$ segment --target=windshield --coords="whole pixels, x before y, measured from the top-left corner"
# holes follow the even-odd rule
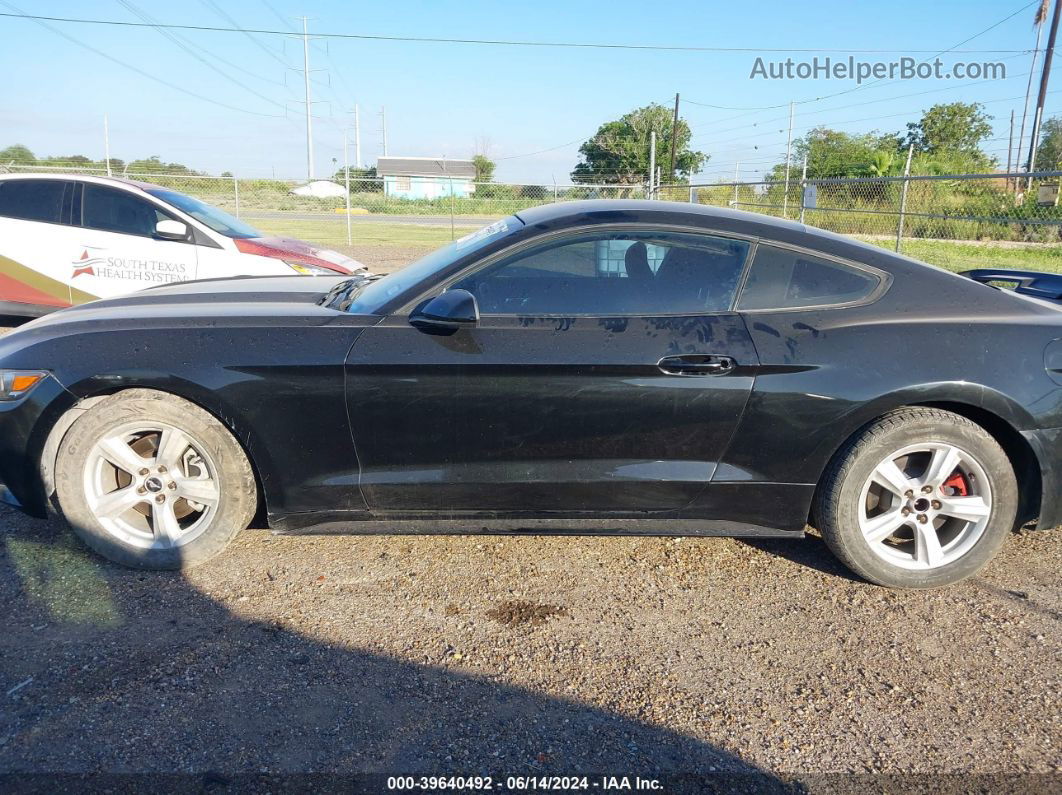
[[[424,256],[398,271],[378,280],[359,286],[360,290],[349,295],[346,311],[352,314],[375,314],[391,299],[446,268],[458,260],[482,249],[523,225],[514,215],[482,228]]]
[[[262,233],[256,229],[223,211],[186,194],[163,189],[148,189],[149,194],[184,212],[207,226],[214,231],[231,238],[249,238],[262,237]]]

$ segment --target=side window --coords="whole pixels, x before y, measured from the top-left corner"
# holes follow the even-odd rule
[[[51,223],[60,223],[62,218],[64,191],[69,183],[59,180],[9,180],[0,182],[0,216],[23,220]]]
[[[148,202],[127,191],[94,184],[85,183],[82,204],[82,227],[125,234],[148,237],[154,236],[157,222],[171,218]]]
[[[575,235],[536,246],[467,276],[452,286],[474,293],[482,314],[549,314],[632,315],[700,314],[730,310],[750,245],[744,241],[686,232],[648,231],[644,232],[598,232]]]
[[[878,276],[836,262],[807,255],[803,253],[761,244],[757,248],[754,261],[738,302],[738,310],[799,308],[847,303],[864,299],[878,287],[880,280]]]

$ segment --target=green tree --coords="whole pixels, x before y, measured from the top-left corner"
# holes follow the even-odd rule
[[[381,183],[378,179],[376,167],[364,168],[358,168],[350,167],[350,187],[351,193],[381,192],[383,188]],[[340,167],[332,177],[332,181],[340,185],[344,185],[344,170]]]
[[[1040,141],[1037,149],[1035,165],[1037,170],[1062,170],[1062,117],[1056,116],[1048,119],[1041,124]]]
[[[9,164],[24,165],[36,163],[36,158],[32,151],[25,146],[20,144],[16,144],[8,147],[0,151],[0,163],[5,165]]]
[[[871,158],[871,162],[868,167],[869,176],[878,177],[887,177],[893,175],[896,158],[895,152],[891,151],[876,151]]]
[[[790,167],[790,180],[801,177],[803,160],[807,160],[807,176],[812,179],[846,177],[890,176],[903,167],[896,155],[898,141],[896,136],[874,132],[862,134],[853,134],[820,127],[812,130],[794,143],[792,163]],[[772,181],[785,181],[785,163],[776,165],[768,177]]]
[[[69,155],[65,156],[50,156],[42,159],[42,162],[59,165],[70,165],[84,167],[94,166],[98,163],[83,155]],[[103,161],[98,161],[101,165]]]
[[[991,118],[983,112],[983,106],[979,103],[954,102],[947,104],[938,104],[925,111],[919,123],[908,123],[907,143],[914,145],[915,151],[933,154],[951,152],[981,157],[987,164],[988,158],[980,151],[980,144],[992,133]]]
[[[650,168],[651,133],[656,131],[657,147],[657,164],[662,167],[663,181],[670,182],[668,171],[672,139],[674,134],[676,155],[673,171],[682,179],[688,179],[690,175],[700,170],[707,161],[709,155],[690,149],[691,131],[685,120],[680,119],[674,131],[672,110],[655,103],[629,112],[619,119],[601,125],[595,135],[579,148],[581,160],[570,174],[575,183],[614,184],[638,184],[648,179]]]
[[[476,171],[475,181],[480,183],[491,182],[493,179],[496,167],[496,163],[483,154],[477,154],[472,158]]]
[[[131,161],[128,166],[128,171],[132,173],[193,175],[200,176],[203,172],[197,172],[182,164],[173,162],[169,163],[163,163],[158,155],[143,159]]]

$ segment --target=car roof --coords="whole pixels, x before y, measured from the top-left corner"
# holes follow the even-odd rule
[[[528,225],[545,224],[575,215],[624,214],[633,215],[632,221],[651,221],[652,215],[664,213],[674,216],[689,216],[692,222],[699,225],[709,221],[724,221],[755,225],[776,230],[805,233],[808,229],[803,224],[760,214],[707,205],[683,202],[616,199],[593,199],[589,200],[568,201],[542,205],[519,211],[515,214]]]
[[[56,172],[29,172],[31,173],[8,174],[0,174],[0,181],[31,179],[50,179],[69,181],[73,180],[116,185],[139,190],[160,187],[154,184],[119,177]]]
[[[655,223],[701,227],[800,246],[845,258],[852,258],[862,261],[879,261],[884,258],[891,262],[902,260],[913,263],[917,261],[891,254],[879,247],[819,228],[790,220],[722,207],[684,202],[612,199],[555,202],[518,211],[515,215],[528,226],[552,227],[556,228],[580,224],[617,223]],[[918,262],[921,267],[933,267]]]

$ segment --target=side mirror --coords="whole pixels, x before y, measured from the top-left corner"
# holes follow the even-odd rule
[[[424,332],[438,334],[452,334],[461,328],[475,325],[479,319],[479,312],[475,297],[468,291],[461,289],[452,289],[446,291],[414,310],[409,319],[410,324]]]
[[[182,241],[187,241],[189,231],[187,225],[180,221],[169,219],[159,221],[156,225],[155,232],[157,237],[167,240]]]

